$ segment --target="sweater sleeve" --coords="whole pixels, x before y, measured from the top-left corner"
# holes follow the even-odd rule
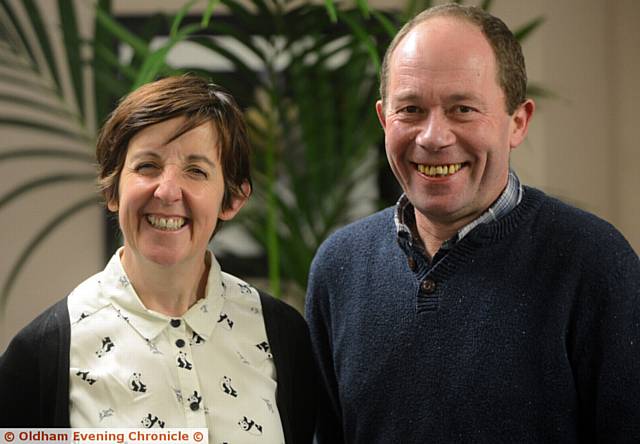
[[[320,384],[318,404],[318,413],[316,433],[317,444],[339,444],[344,442],[340,403],[338,393],[338,386],[334,364],[332,357],[330,303],[330,294],[329,289],[325,282],[332,274],[327,268],[331,261],[327,257],[328,246],[326,241],[318,252],[312,264],[308,282],[305,312],[311,336],[312,349],[320,371]]]
[[[68,368],[69,322],[66,301],[66,297],[45,311],[16,335],[0,358],[0,423],[0,427],[69,427],[68,380]]]
[[[599,251],[580,251],[580,246],[576,247],[576,253],[583,254],[581,279],[575,304],[568,345],[578,393],[581,441],[586,442],[597,438],[597,442],[640,442],[640,262],[637,255],[617,231],[612,228],[605,236],[596,236],[601,240]]]

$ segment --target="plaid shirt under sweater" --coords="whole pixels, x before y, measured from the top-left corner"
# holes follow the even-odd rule
[[[449,250],[459,241],[469,233],[472,229],[481,224],[496,221],[507,214],[512,210],[521,202],[523,194],[523,188],[515,172],[510,170],[506,187],[496,201],[483,213],[478,217],[463,227],[450,239],[444,242],[441,247],[439,252],[445,253]],[[415,227],[415,221],[414,208],[407,196],[403,193],[395,205],[395,209],[394,220],[397,232],[399,245],[408,253],[410,249],[417,252],[425,257],[429,257],[421,242],[412,232],[411,227]]]

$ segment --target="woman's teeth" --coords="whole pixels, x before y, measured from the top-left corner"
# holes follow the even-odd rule
[[[169,231],[174,231],[180,229],[185,223],[185,219],[181,217],[164,217],[153,215],[147,215],[146,217],[148,222],[155,228],[162,230]]]
[[[455,173],[461,169],[463,164],[461,163],[457,163],[455,164],[443,165],[439,165],[435,166],[433,165],[417,164],[418,171],[426,175],[431,177],[436,176],[447,176]]]

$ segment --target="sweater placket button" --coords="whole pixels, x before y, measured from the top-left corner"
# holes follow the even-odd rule
[[[430,279],[425,279],[425,280],[421,282],[421,289],[423,293],[428,294],[432,294],[436,289],[436,282]]]

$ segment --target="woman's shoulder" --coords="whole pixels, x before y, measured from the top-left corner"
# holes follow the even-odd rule
[[[280,299],[278,299],[266,292],[261,290],[256,290],[258,291],[265,318],[269,317],[273,318],[275,322],[288,322],[292,323],[292,326],[299,327],[306,327],[306,322],[300,313],[292,306]]]
[[[69,319],[67,305],[67,298],[65,297],[45,310],[34,319],[21,330],[16,335],[9,346],[8,351],[12,348],[17,348],[24,352],[25,351],[31,349],[35,351],[39,348],[43,341],[50,342],[58,338],[58,332],[62,329],[69,327]]]

